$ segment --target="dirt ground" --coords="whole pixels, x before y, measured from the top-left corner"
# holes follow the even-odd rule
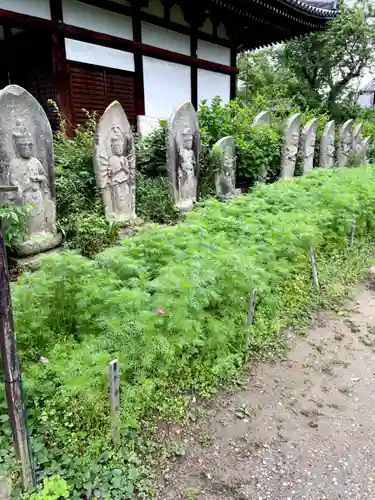
[[[292,348],[284,360],[271,364],[260,364],[247,376],[246,389],[226,398],[218,397],[213,406],[214,410],[207,427],[198,434],[190,433],[188,439],[181,439],[185,445],[184,455],[163,469],[158,496],[158,500],[332,500],[341,499],[375,500],[375,291],[362,285],[355,293],[356,301],[338,313],[325,311],[319,314],[314,327],[305,338],[291,336],[290,341]]]

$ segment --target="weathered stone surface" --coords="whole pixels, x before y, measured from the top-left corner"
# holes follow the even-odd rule
[[[254,119],[253,124],[254,125],[265,125],[270,126],[269,113],[268,111],[263,111],[259,113],[258,113]]]
[[[19,255],[32,255],[53,248],[61,242],[61,235],[56,234],[56,224],[55,185],[52,132],[48,119],[42,107],[33,96],[24,89],[16,85],[10,85],[0,91],[0,184],[17,186],[18,190],[10,193],[1,193],[1,202],[7,202],[31,205],[27,217],[27,232],[26,241],[20,243],[15,247]]]
[[[62,251],[62,247],[46,250],[45,252],[27,256],[10,256],[9,260],[12,265],[22,272],[25,271],[33,271],[38,270],[41,266],[43,260],[49,256],[54,255]]]
[[[287,120],[284,132],[284,141],[281,165],[281,179],[292,178],[294,175],[296,163],[299,144],[300,134],[300,113],[296,113]]]
[[[199,173],[200,129],[196,112],[193,105],[189,102],[185,102],[178,108],[174,110],[168,121],[167,158],[167,164],[171,183],[172,195],[175,205],[180,209],[184,211],[190,210],[193,206],[197,198],[197,181]]]
[[[366,138],[362,140],[358,154],[358,158],[361,160],[366,161],[368,160],[368,151],[371,139],[371,137],[366,137]]]
[[[102,195],[106,218],[123,225],[130,221],[136,219],[135,204],[135,175],[136,165],[134,139],[131,128],[125,113],[119,101],[114,101],[107,108],[99,121],[94,142],[94,167],[97,183]]]
[[[216,172],[215,177],[215,182],[216,192],[219,198],[224,199],[229,199],[241,193],[240,190],[236,190],[235,186],[236,178],[236,151],[234,137],[229,136],[221,139],[215,144],[213,149],[215,154],[217,154],[220,159],[220,163],[221,169]]]
[[[302,165],[303,173],[305,174],[313,169],[314,156],[315,148],[316,134],[318,123],[318,119],[311,119],[303,128],[301,134],[301,143],[302,161],[303,161]]]
[[[337,155],[338,165],[342,167],[347,165],[352,152],[352,132],[353,120],[348,120],[341,126],[340,130],[339,139],[339,143]]]
[[[321,138],[320,149],[319,166],[322,168],[330,168],[334,166],[335,160],[335,121],[331,120],[326,124]]]
[[[355,126],[353,130],[352,139],[352,150],[354,155],[359,156],[361,153],[363,138],[363,124],[361,123]]]

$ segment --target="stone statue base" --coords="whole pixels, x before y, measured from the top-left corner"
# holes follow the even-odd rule
[[[185,200],[176,204],[176,208],[182,212],[187,212],[193,209],[194,205],[196,202],[192,200]]]
[[[233,191],[227,195],[222,194],[218,195],[219,200],[222,201],[228,201],[233,199],[242,194],[242,193],[241,189],[234,189],[234,191]]]
[[[35,271],[39,269],[44,258],[61,252],[63,247],[59,247],[51,250],[48,250],[43,253],[39,253],[35,255],[30,256],[21,258],[16,256],[10,256],[9,261],[10,264],[15,267],[21,272],[26,271]]]
[[[61,244],[62,240],[62,233],[55,234],[46,234],[38,236],[33,237],[33,238],[20,243],[14,246],[14,249],[18,257],[27,257],[35,255],[53,249],[57,247]]]
[[[125,228],[133,224],[137,224],[138,217],[134,214],[133,216],[125,218],[123,217],[116,217],[115,215],[111,216],[106,216],[107,221],[118,225],[122,228]]]
[[[118,236],[120,240],[126,238],[131,237],[138,233],[141,229],[144,224],[144,220],[140,218],[136,217],[136,218],[130,221],[127,221],[126,224],[121,225],[121,227],[118,232]]]

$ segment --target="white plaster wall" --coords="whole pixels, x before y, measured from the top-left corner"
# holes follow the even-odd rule
[[[361,94],[358,98],[357,102],[361,107],[365,107],[368,108],[373,106],[374,96],[373,94]]]
[[[144,44],[152,45],[152,46],[168,50],[181,54],[190,55],[190,37],[186,35],[182,34],[154,25],[148,23],[142,22],[142,40]]]
[[[163,61],[148,57],[143,57],[144,75],[145,109],[145,115],[152,117],[168,117],[176,106],[183,101],[191,101],[191,74],[190,67],[181,65],[174,63]]]
[[[23,14],[37,17],[47,19],[51,19],[50,7],[49,0],[0,0],[0,8]]]
[[[154,130],[160,127],[160,125],[159,120],[162,119],[167,120],[167,117],[161,118],[160,116],[159,118],[150,116],[140,115],[137,118],[137,130],[139,134],[143,137],[149,134]]]
[[[230,66],[231,53],[229,48],[221,46],[202,40],[198,40],[198,58],[221,64],[225,65]]]
[[[132,18],[125,16],[120,14],[82,3],[76,0],[63,0],[63,19],[65,23],[118,37],[133,40]]]
[[[204,99],[211,103],[212,99],[217,96],[217,95],[221,97],[224,104],[230,101],[230,75],[226,75],[210,71],[199,69],[198,72],[198,99],[199,103]]]
[[[66,56],[68,60],[101,66],[111,68],[134,72],[134,54],[114,49],[71,39],[65,39]]]

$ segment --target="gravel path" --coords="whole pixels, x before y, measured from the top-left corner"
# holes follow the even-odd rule
[[[206,440],[193,434],[188,437],[185,457],[164,469],[158,500],[290,500],[375,500],[375,292],[362,286],[356,294],[358,302],[352,304],[345,313],[324,312],[319,315],[315,326],[306,338],[291,338],[292,348],[287,358],[274,364],[260,364],[247,379],[247,389],[230,397],[220,398],[215,402],[214,415],[205,432]]]

